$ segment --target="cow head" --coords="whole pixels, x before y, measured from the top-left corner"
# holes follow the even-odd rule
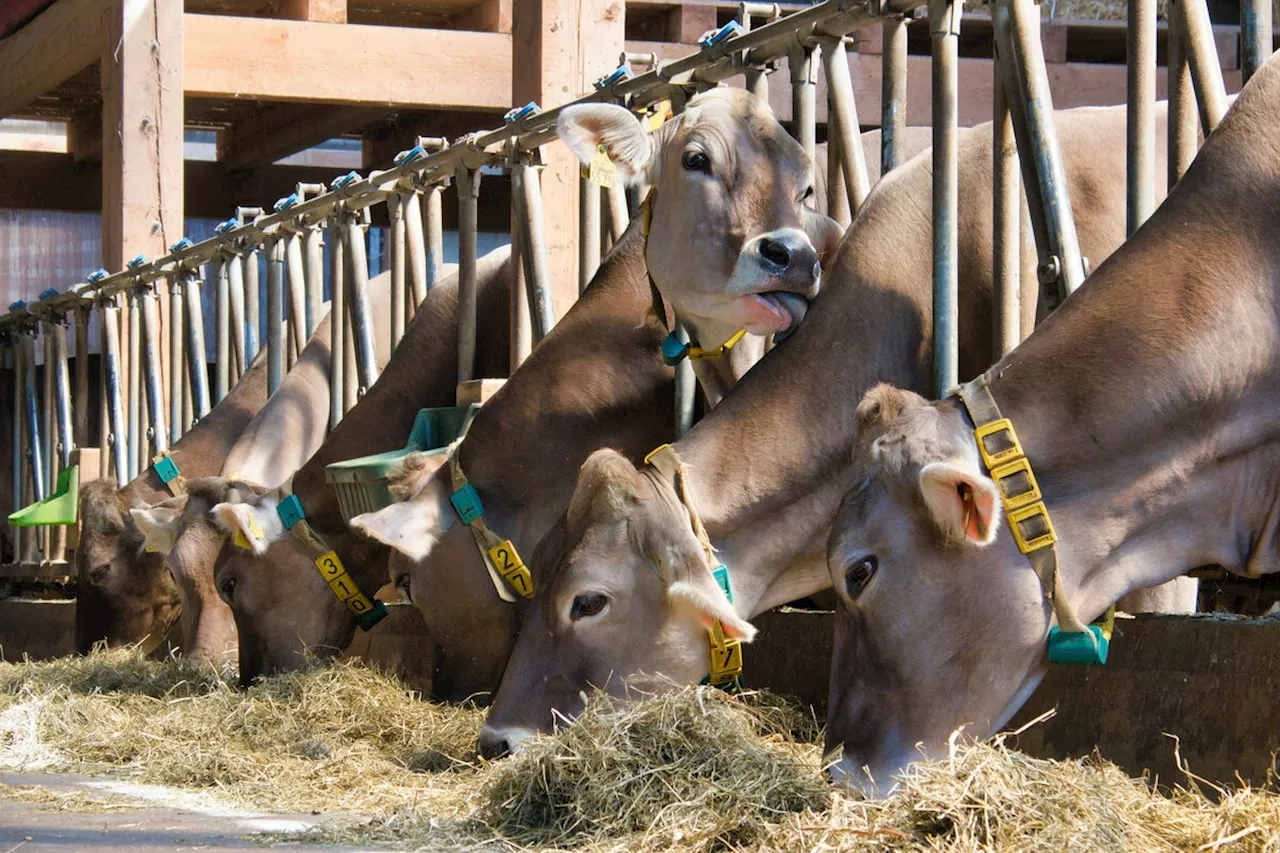
[[[685,111],[650,136],[634,114],[619,106],[594,104],[566,108],[558,120],[558,133],[585,164],[607,155],[624,183],[648,182],[654,190],[646,256],[653,280],[703,347],[717,346],[743,327],[755,335],[787,334],[801,322],[819,288],[821,263],[836,249],[843,231],[838,224],[804,204],[815,192],[814,166],[802,146],[788,135],[765,102],[742,90],[712,89],[693,98]]]
[[[756,630],[736,613],[710,572],[702,545],[692,531],[689,515],[669,484],[650,468],[639,470],[617,451],[599,450],[587,458],[560,529],[549,534],[534,561],[548,568],[523,625],[480,740],[482,751],[493,756],[518,747],[525,738],[581,711],[584,692],[595,686],[619,697],[652,692],[671,684],[697,683],[709,672],[708,626],[719,620],[727,636],[750,641]]]
[[[76,619],[77,647],[83,653],[88,652],[94,643],[105,640],[109,647],[139,643],[145,651],[152,651],[160,645],[178,617],[180,609],[179,591],[164,564],[163,555],[144,550],[144,536],[128,512],[132,503],[127,494],[104,480],[83,484],[80,495],[81,536],[74,557],[79,588]]]
[[[954,401],[931,403],[915,394],[881,385],[868,392],[858,408],[854,486],[845,498],[832,527],[828,549],[829,570],[839,601],[829,695],[827,749],[843,748],[843,756],[832,772],[839,780],[870,793],[886,793],[895,775],[916,759],[944,754],[949,735],[959,727],[980,738],[1000,727],[1037,684],[1050,616],[1036,576],[1000,526],[1001,506],[996,484],[983,473],[972,429]]]
[[[409,453],[398,471],[392,474],[389,487],[398,501],[380,510],[352,518],[352,529],[391,548],[388,571],[390,581],[420,610],[436,653],[432,681],[432,697],[446,701],[488,698],[500,679],[517,629],[517,606],[499,599],[470,529],[460,521],[449,500],[452,488],[445,454]]]
[[[215,662],[232,656],[237,646],[237,634],[232,611],[219,595],[214,580],[215,563],[227,537],[211,516],[212,507],[225,501],[238,500],[240,493],[252,493],[260,488],[253,484],[219,477],[208,477],[189,480],[186,494],[149,507],[133,508],[130,514],[146,538],[145,549],[162,553],[167,567],[178,585],[182,599],[183,654],[197,662]]]

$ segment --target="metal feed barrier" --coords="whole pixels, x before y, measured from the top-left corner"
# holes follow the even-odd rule
[[[441,189],[454,181],[459,203],[459,381],[475,378],[477,217],[482,167],[508,168],[513,180],[513,251],[519,260],[513,297],[512,367],[555,323],[540,194],[540,147],[554,140],[559,108],[542,111],[532,103],[509,112],[502,127],[453,140],[422,137],[387,170],[340,176],[329,185],[302,185],[268,211],[243,207],[200,244],[184,239],[159,259],[138,258],[118,273],[99,272],[61,294],[52,290],[0,317],[0,345],[14,374],[13,505],[24,506],[71,488],[65,475],[80,448],[90,447],[89,412],[96,406],[101,416],[98,468],[85,474],[129,482],[225,396],[265,342],[269,391],[277,388],[321,316],[326,240],[331,286],[331,423],[336,424],[378,376],[369,303],[366,233],[373,205],[387,204],[392,300],[390,345],[394,347],[440,272],[443,253]],[[678,113],[691,95],[740,74],[757,95],[768,97],[768,76],[786,59],[791,79],[793,132],[810,153],[815,148],[817,73],[822,67],[830,100],[828,198],[832,217],[848,223],[870,191],[846,49],[849,34],[874,23],[884,23],[882,170],[901,165],[906,111],[907,20],[927,13],[932,42],[933,232],[936,390],[942,395],[958,381],[957,49],[962,7],[960,0],[827,0],[783,18],[773,4],[743,3],[735,21],[702,37],[699,52],[675,61],[624,53],[620,66],[575,103],[612,102],[644,114],[665,101]],[[1000,0],[993,10],[995,40],[994,173],[996,336],[1005,352],[1021,339],[1019,296],[1019,185],[1026,189],[1038,257],[1042,310],[1050,310],[1079,286],[1087,275],[1076,237],[1039,36],[1039,10],[1032,0]],[[1206,133],[1219,122],[1227,104],[1204,0],[1177,0],[1171,4],[1169,166],[1174,181],[1195,154],[1197,116]],[[1128,228],[1131,233],[1152,212],[1154,195],[1155,1],[1129,0]],[[601,188],[584,177],[581,190],[580,283],[585,288],[609,243],[621,238],[644,188],[629,200],[622,186]],[[18,567],[5,567],[9,577],[65,576],[65,527],[14,528]],[[1270,54],[1270,8],[1265,0],[1247,0],[1242,31],[1245,80]],[[76,357],[74,386],[68,371],[67,334],[74,334],[77,356],[88,353],[90,320],[97,315],[102,377],[100,399],[90,400],[89,359]],[[202,267],[217,292],[212,391],[201,303]],[[678,375],[678,432],[692,422],[694,386],[687,360]],[[266,333],[259,319],[259,253],[266,258]],[[43,393],[37,394],[36,342],[44,347]]]

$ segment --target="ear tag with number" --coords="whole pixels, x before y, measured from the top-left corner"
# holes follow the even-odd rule
[[[251,544],[242,531],[237,528],[234,538],[234,543],[237,547],[248,550],[252,550]]]
[[[513,544],[510,540],[504,540],[488,550],[488,554],[498,572],[517,593],[525,598],[531,598],[534,592],[531,574],[520,557]]]
[[[588,168],[588,179],[602,188],[611,188],[615,185],[617,170],[615,165],[608,156],[608,145],[598,145],[596,154]]]
[[[251,535],[260,540],[265,540],[265,535],[262,529],[251,513],[248,517],[248,528]]]

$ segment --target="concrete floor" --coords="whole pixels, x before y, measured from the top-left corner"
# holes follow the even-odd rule
[[[189,850],[265,849],[261,841],[251,838],[255,833],[296,831],[332,820],[334,816],[255,813],[228,808],[213,798],[152,786],[141,786],[110,780],[62,774],[0,774],[0,783],[11,786],[37,785],[56,791],[97,795],[105,794],[146,803],[146,807],[103,812],[42,810],[40,805],[7,798],[0,791],[0,853],[98,853],[126,851],[141,853],[166,853]],[[271,847],[309,851],[357,851],[365,848],[311,845],[282,842]]]

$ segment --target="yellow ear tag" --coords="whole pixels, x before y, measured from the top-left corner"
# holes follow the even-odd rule
[[[160,549],[154,545],[149,543],[144,543],[144,552],[149,553],[160,553]]]
[[[248,515],[248,527],[251,535],[260,540],[265,540],[265,534],[252,515]]]
[[[615,184],[617,168],[608,156],[608,147],[604,145],[598,145],[596,154],[589,166],[587,172],[588,179],[602,188],[612,188]]]
[[[252,550],[251,544],[241,531],[238,528],[234,537],[234,543],[237,547],[248,550]]]

